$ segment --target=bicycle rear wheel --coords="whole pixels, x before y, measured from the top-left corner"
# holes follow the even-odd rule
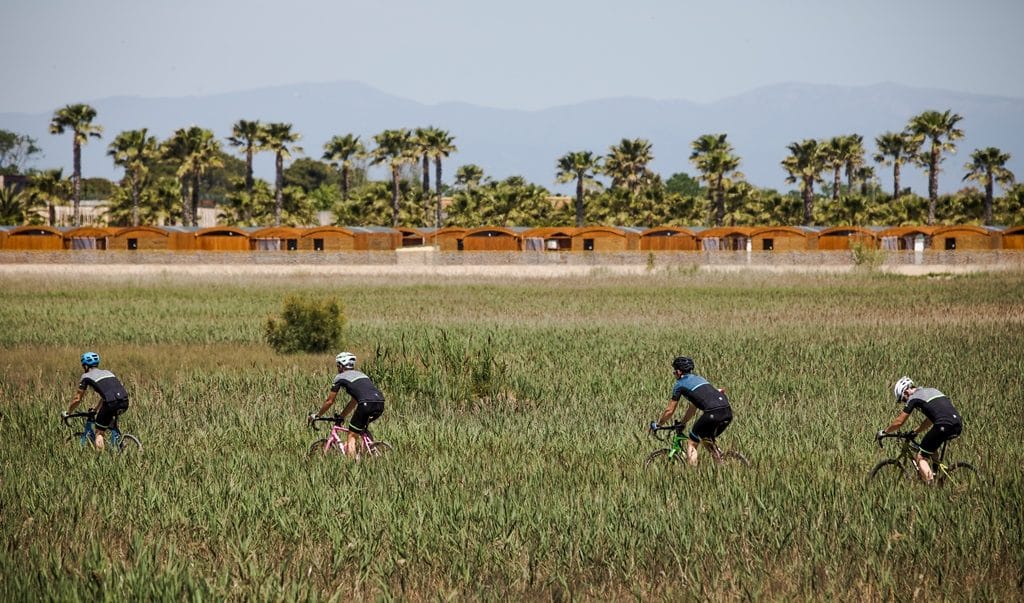
[[[643,460],[643,466],[652,468],[674,466],[682,466],[685,459],[685,455],[681,450],[673,452],[671,448],[662,448],[651,453]]]
[[[389,443],[383,441],[376,441],[369,445],[366,456],[374,459],[392,455],[393,449]]]
[[[980,479],[979,475],[975,467],[971,464],[967,462],[955,462],[944,470],[938,471],[935,476],[936,482],[939,487],[951,488],[960,491],[968,489],[975,485]]]
[[[737,451],[727,451],[722,456],[723,462],[744,467],[750,467],[751,464],[748,458],[743,454]]]
[[[133,456],[139,454],[142,450],[142,443],[135,435],[122,433],[116,446],[115,450],[122,455],[127,456]]]
[[[901,485],[910,480],[912,476],[907,467],[902,461],[895,459],[887,459],[877,463],[868,476],[870,480],[879,483],[890,483],[894,485]]]
[[[342,445],[339,443],[334,444],[327,448],[328,438],[321,438],[310,445],[307,450],[306,459],[312,459],[330,456],[339,456],[343,455]]]

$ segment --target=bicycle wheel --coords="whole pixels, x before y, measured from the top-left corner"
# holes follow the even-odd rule
[[[328,438],[321,438],[311,444],[308,448],[306,456],[309,459],[313,459],[328,456],[337,456],[342,454],[341,444],[332,445],[330,448],[326,448],[328,440]]]
[[[366,457],[375,459],[388,456],[393,452],[393,448],[389,443],[382,441],[375,441],[368,447]]]
[[[912,476],[904,463],[896,459],[887,459],[876,464],[869,474],[869,479],[879,483],[886,483],[901,484],[911,479]]]
[[[677,465],[681,466],[685,458],[685,454],[681,451],[676,451],[674,455],[672,449],[664,448],[655,451],[651,453],[643,460],[643,467],[655,467]]]
[[[750,467],[751,463],[745,455],[737,451],[727,451],[722,456],[723,462],[744,467]]]
[[[120,437],[117,446],[113,449],[121,455],[132,456],[139,454],[142,450],[142,445],[140,440],[134,435],[122,433]]]
[[[91,441],[84,440],[85,432],[76,432],[66,437],[65,441],[67,445],[75,445],[84,447],[93,445]]]
[[[971,464],[967,462],[955,462],[944,470],[938,471],[935,476],[936,482],[939,487],[953,488],[959,491],[968,489],[977,483],[980,479],[976,468]]]

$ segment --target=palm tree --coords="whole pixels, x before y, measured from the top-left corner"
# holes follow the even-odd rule
[[[845,171],[847,179],[848,190],[853,193],[855,177],[859,168],[865,164],[864,158],[865,150],[863,146],[863,137],[858,134],[853,134],[842,137],[844,142],[840,145],[843,150],[843,156],[845,160]]]
[[[464,187],[468,190],[472,190],[481,184],[485,177],[483,169],[479,166],[474,164],[468,164],[458,167],[455,176],[455,183],[460,186]]]
[[[194,126],[179,129],[163,144],[163,156],[178,164],[176,174],[181,184],[180,190],[182,205],[183,225],[197,226],[201,176],[211,168],[222,167],[223,163],[220,157],[221,147],[211,131]]]
[[[412,142],[414,147],[413,154],[418,157],[422,165],[422,188],[424,195],[428,195],[430,188],[430,175],[429,173],[430,163],[429,142],[430,132],[433,128],[432,126],[427,128],[417,128],[413,131]]]
[[[351,134],[347,134],[333,137],[325,144],[322,159],[330,162],[332,166],[340,167],[340,188],[343,201],[347,201],[349,196],[350,176],[350,171],[354,159],[362,157],[366,151],[359,139],[361,137]]]
[[[918,138],[931,140],[931,145],[926,155],[922,153],[919,160],[928,168],[929,178],[929,197],[928,224],[933,224],[935,219],[935,208],[938,196],[938,174],[943,152],[955,152],[956,147],[954,141],[964,137],[964,132],[955,126],[963,117],[948,110],[943,112],[928,110],[912,118],[909,123],[907,128],[910,133]]]
[[[733,147],[726,140],[727,134],[704,134],[691,143],[692,151],[689,159],[701,173],[701,178],[706,184],[711,194],[711,198],[714,214],[714,222],[716,226],[722,226],[725,214],[725,183],[728,176],[735,173],[740,163],[739,157],[733,154]]]
[[[73,134],[73,165],[72,188],[73,210],[73,225],[78,226],[80,222],[81,164],[81,146],[88,142],[89,137],[101,138],[102,126],[91,124],[97,114],[94,108],[86,104],[70,104],[54,112],[49,128],[50,134],[62,134],[70,130]]]
[[[646,167],[653,159],[652,146],[649,141],[642,139],[622,139],[618,145],[610,147],[609,152],[605,159],[603,170],[613,181],[613,186],[620,186],[625,185],[631,198],[635,195],[637,189],[650,175]]]
[[[275,193],[274,226],[280,226],[283,206],[283,180],[284,160],[290,158],[293,153],[301,153],[302,149],[294,144],[301,138],[299,134],[291,131],[292,123],[271,123],[265,125],[259,143],[260,148],[275,152]]]
[[[426,152],[425,157],[433,158],[435,170],[435,226],[440,228],[442,221],[442,160],[458,150],[454,143],[454,138],[447,131],[432,127],[425,130],[425,146]],[[424,183],[428,184],[425,176]]]
[[[576,193],[575,204],[576,226],[581,228],[584,224],[585,196],[586,186],[595,184],[593,177],[600,168],[600,160],[590,151],[568,152],[557,160],[557,166],[556,181],[563,183],[576,180]]]
[[[392,226],[397,227],[399,223],[400,195],[400,173],[402,165],[417,162],[416,149],[413,143],[412,135],[407,129],[386,130],[374,136],[374,140],[377,146],[371,153],[371,163],[376,164],[387,162],[390,166],[392,178]]]
[[[121,132],[108,147],[108,155],[112,157],[115,165],[125,169],[125,177],[130,189],[132,202],[131,219],[131,226],[139,226],[139,211],[142,188],[149,171],[149,167],[158,156],[158,144],[156,138],[148,135],[148,130],[144,128],[140,130],[132,130]]]
[[[822,151],[822,146],[816,139],[804,139],[803,141],[790,143],[787,148],[791,154],[780,163],[788,174],[786,183],[799,183],[804,207],[804,225],[810,225],[812,221],[814,194],[814,184],[820,177],[821,172],[825,169],[824,153]]]
[[[1005,189],[1014,185],[1015,181],[1014,174],[1005,167],[1011,156],[994,147],[988,147],[983,149],[977,149],[971,155],[971,161],[965,164],[966,174],[962,180],[973,180],[984,186],[985,192],[984,217],[984,223],[989,226],[992,222],[993,190],[995,182]]]
[[[227,140],[231,146],[243,148],[246,160],[245,185],[245,192],[251,196],[254,182],[253,173],[253,160],[255,153],[261,150],[260,143],[264,127],[260,121],[239,120],[233,125],[232,134]]]
[[[20,225],[27,222],[29,217],[32,213],[30,206],[30,197],[25,190],[16,190],[14,186],[5,186],[0,189],[0,224],[9,225]]]
[[[900,194],[900,184],[901,166],[916,157],[921,141],[920,139],[905,132],[893,132],[889,131],[878,136],[875,140],[878,151],[873,157],[874,161],[886,165],[893,165],[893,189],[892,200],[898,198]]]
[[[59,168],[33,173],[29,178],[28,185],[26,190],[29,198],[28,204],[31,208],[38,206],[47,208],[47,221],[50,226],[56,226],[56,214],[55,207],[65,202],[68,194],[69,184],[63,177],[63,170]]]

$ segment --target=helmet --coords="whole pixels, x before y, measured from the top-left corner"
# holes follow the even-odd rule
[[[693,359],[685,356],[679,356],[674,359],[672,363],[673,369],[678,370],[684,373],[689,373],[693,371],[695,367]]]
[[[893,390],[897,402],[901,401],[903,396],[908,389],[915,387],[914,383],[908,376],[902,376],[896,383]]]
[[[336,363],[340,366],[346,369],[354,369],[356,364],[356,356],[348,352],[341,352],[336,357]]]
[[[93,352],[84,352],[81,357],[81,364],[87,367],[98,367],[100,363],[100,357],[97,353]]]

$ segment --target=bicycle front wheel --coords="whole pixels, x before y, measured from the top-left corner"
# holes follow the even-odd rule
[[[685,458],[685,454],[680,450],[673,451],[673,449],[667,448],[663,448],[650,453],[644,460],[642,465],[646,468],[651,467],[651,468],[672,466],[675,465],[682,466],[682,462]]]
[[[380,458],[391,455],[393,451],[392,447],[389,443],[382,441],[375,441],[368,446],[366,456],[373,459]]]
[[[344,454],[340,443],[334,443],[328,448],[327,446],[328,438],[322,438],[312,443],[308,448],[306,456],[309,459],[313,459],[328,456],[335,456]]]
[[[879,483],[890,483],[894,485],[903,485],[912,477],[904,463],[896,459],[887,459],[878,463],[871,471],[869,475],[869,480]]]
[[[976,468],[971,464],[967,462],[956,462],[943,470],[938,471],[935,478],[939,487],[952,488],[960,491],[968,489],[975,485],[980,479]]]
[[[74,445],[84,447],[93,445],[92,439],[87,437],[85,432],[76,432],[66,437],[65,441],[67,445]]]

